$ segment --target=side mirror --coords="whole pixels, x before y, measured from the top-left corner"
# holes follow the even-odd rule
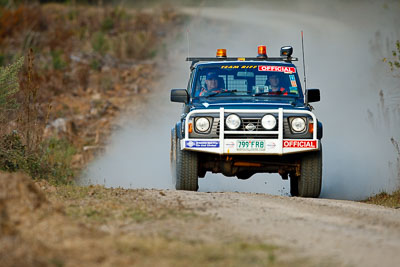
[[[186,89],[172,89],[171,92],[170,98],[171,102],[175,102],[188,103],[189,101],[189,95]]]
[[[320,101],[320,90],[318,89],[307,89],[306,93],[307,97],[307,102],[316,102]]]

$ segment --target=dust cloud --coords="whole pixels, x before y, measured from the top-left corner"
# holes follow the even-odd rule
[[[399,155],[391,138],[398,142],[400,138],[399,110],[400,94],[399,78],[395,78],[381,58],[391,54],[395,41],[400,38],[399,2],[350,1],[300,1],[283,4],[279,2],[259,3],[252,1],[252,6],[181,8],[193,17],[182,32],[181,37],[169,46],[168,54],[158,65],[163,74],[151,94],[138,105],[142,112],[131,117],[125,115],[123,129],[115,133],[105,154],[90,165],[82,180],[86,183],[97,183],[112,187],[139,188],[172,188],[169,166],[170,129],[179,118],[181,105],[169,102],[170,88],[186,88],[189,72],[189,63],[184,61],[186,56],[214,56],[216,48],[226,48],[229,56],[256,56],[257,45],[266,44],[269,56],[278,55],[281,45],[293,45],[295,56],[301,57],[301,46],[300,31],[304,30],[307,80],[307,87],[321,89],[321,102],[314,104],[316,116],[324,123],[324,136],[323,140],[324,158],[322,197],[344,199],[361,199],[383,190],[390,192],[399,185]],[[275,174],[258,174],[245,181],[208,173],[205,179],[200,179],[200,191],[226,191],[255,192],[287,195],[289,191],[288,183]],[[302,75],[302,65],[300,60],[297,64]]]

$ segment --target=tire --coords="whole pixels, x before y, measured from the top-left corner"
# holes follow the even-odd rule
[[[290,192],[291,196],[297,196],[299,195],[298,188],[298,177],[294,175],[290,175]]]
[[[180,141],[177,137],[176,142],[176,161],[175,184],[176,190],[198,191],[198,160],[197,153],[195,152],[183,150],[180,149]]]
[[[170,159],[170,167],[172,180],[172,184],[175,188],[176,182],[176,155],[177,149],[176,144],[177,146],[177,140],[176,127],[174,127],[171,131],[171,140]]]
[[[297,179],[298,192],[298,196],[303,197],[310,197],[315,198],[319,197],[321,191],[322,179],[322,148],[318,151],[310,153],[303,156],[301,163],[301,173],[300,177],[296,177]],[[296,187],[292,190],[296,193],[295,191]]]

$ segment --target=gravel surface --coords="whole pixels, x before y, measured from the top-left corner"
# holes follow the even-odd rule
[[[400,261],[400,210],[365,204],[356,202],[325,199],[308,199],[245,193],[197,193],[177,191],[165,191],[167,198],[179,198],[185,206],[197,209],[203,213],[214,217],[234,233],[240,233],[249,237],[257,237],[280,246],[291,248],[298,255],[309,257],[318,262],[331,262],[336,266],[397,266]]]
[[[52,186],[44,181],[34,182],[23,174],[0,174],[0,266],[54,266],[54,262],[67,266],[130,266],[134,264],[141,266],[297,266],[397,266],[400,260],[400,210],[356,202],[324,199],[309,199],[249,193],[211,193],[168,190],[105,188],[101,186],[80,187],[74,186]]]

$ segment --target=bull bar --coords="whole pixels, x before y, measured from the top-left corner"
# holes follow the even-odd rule
[[[320,142],[317,138],[317,121],[316,117],[312,112],[305,110],[294,110],[290,109],[284,110],[284,108],[263,110],[257,109],[253,110],[233,109],[229,109],[219,108],[221,109],[209,110],[211,109],[194,110],[188,113],[186,117],[184,131],[184,137],[181,141],[181,150],[188,150],[218,154],[237,154],[260,155],[279,155],[302,152],[319,150],[320,146]],[[278,114],[278,130],[274,131],[229,131],[229,134],[235,135],[233,134],[272,135],[278,135],[278,139],[265,139],[267,148],[262,151],[238,151],[236,148],[236,143],[239,139],[225,139],[225,114],[230,114],[232,113],[245,114],[259,113]],[[283,123],[284,113],[311,115],[314,125],[313,138],[311,139],[283,139]],[[189,138],[189,123],[194,115],[205,114],[219,114],[220,124],[219,135],[218,139],[214,138],[210,139],[203,139]],[[284,142],[297,142],[295,141],[301,142],[316,141],[316,147],[284,147]],[[201,142],[204,144],[208,142],[214,144],[214,146],[196,147],[186,145],[190,142]]]

